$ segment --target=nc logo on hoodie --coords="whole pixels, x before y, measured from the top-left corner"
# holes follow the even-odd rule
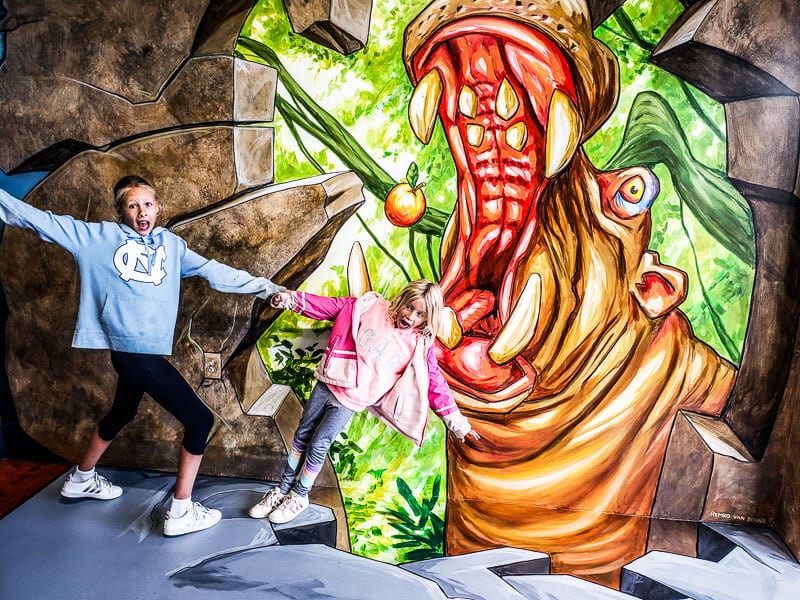
[[[116,250],[113,260],[115,267],[119,273],[122,280],[127,281],[131,280],[144,283],[160,284],[166,275],[163,265],[166,258],[166,252],[164,246],[160,246],[155,250],[141,243],[128,239],[127,242]],[[151,255],[155,255],[151,262]]]

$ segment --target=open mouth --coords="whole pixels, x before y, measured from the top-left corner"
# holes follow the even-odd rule
[[[409,105],[409,118],[416,135],[427,144],[438,116],[441,120],[455,161],[458,179],[458,203],[442,242],[442,274],[440,282],[447,306],[442,347],[438,348],[440,365],[463,405],[478,404],[485,410],[487,403],[497,410],[507,410],[525,399],[535,387],[536,373],[528,358],[535,350],[542,289],[541,277],[535,273],[520,273],[520,263],[529,254],[537,231],[539,202],[549,180],[568,164],[581,140],[582,124],[576,108],[576,94],[570,68],[563,51],[544,32],[518,21],[493,15],[458,19],[438,30],[409,57],[409,72],[416,86]]]
[[[136,226],[137,230],[141,231],[145,231],[149,230],[151,224],[150,221],[144,220],[137,220],[136,222]]]

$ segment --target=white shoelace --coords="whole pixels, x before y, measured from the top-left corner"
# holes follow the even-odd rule
[[[281,497],[280,492],[277,492],[273,489],[266,493],[262,498],[259,503],[264,506],[268,506],[270,504],[275,501],[276,497]]]
[[[284,510],[288,510],[294,512],[298,510],[303,508],[300,498],[300,496],[293,494],[289,494],[281,503],[280,508]]]
[[[186,512],[192,512],[191,517],[192,523],[196,523],[201,522],[205,520],[209,517],[211,517],[211,510],[198,502],[193,502],[192,507]]]
[[[104,477],[96,472],[95,472],[92,478],[82,483],[84,487],[84,491],[88,493],[98,493],[111,488],[112,484]]]

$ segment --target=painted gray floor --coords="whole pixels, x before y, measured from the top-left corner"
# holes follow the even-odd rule
[[[359,557],[334,549],[335,521],[329,509],[314,505],[293,523],[273,528],[267,521],[250,519],[245,512],[266,489],[262,482],[224,478],[199,478],[194,498],[223,511],[223,522],[209,530],[177,538],[165,538],[161,533],[164,510],[175,477],[167,474],[106,468],[99,471],[125,488],[125,495],[112,502],[65,502],[59,497],[60,479],[0,521],[0,600],[151,600],[258,599],[423,600],[467,599],[480,600],[607,600],[637,597],[661,600],[800,600],[800,565],[771,531],[719,524],[702,524],[698,559],[653,551],[624,568],[622,593],[564,575],[549,575],[549,558],[542,553],[505,548],[396,566]]]
[[[721,523],[706,523],[700,530],[699,554],[697,559],[661,552],[652,552],[634,561],[623,569],[621,588],[641,597],[649,596],[668,599],[691,598],[695,600],[791,600],[800,600],[800,566],[782,541],[770,530],[759,528],[747,528]]]

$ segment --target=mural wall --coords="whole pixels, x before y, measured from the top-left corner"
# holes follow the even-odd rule
[[[124,27],[126,1],[102,8],[88,2],[55,9],[47,3],[3,1],[4,60],[0,66],[0,163],[6,187],[38,173],[26,202],[93,221],[108,218],[112,182],[129,171],[152,179],[165,202],[169,225],[201,253],[315,294],[347,295],[373,288],[389,298],[413,278],[439,281],[448,307],[436,348],[440,367],[481,440],[457,445],[433,418],[421,448],[363,412],[335,443],[315,499],[336,509],[341,545],[362,556],[399,563],[504,546],[547,552],[554,571],[619,588],[621,568],[652,549],[696,555],[700,520],[773,528],[796,554],[800,551],[799,472],[793,461],[800,424],[796,411],[797,253],[800,9],[793,2],[638,0],[620,1],[390,0],[306,3],[276,0],[160,3],[138,28]],[[203,464],[203,472],[275,480],[286,457],[286,447],[326,341],[327,326],[186,280],[173,360],[218,415],[218,428]],[[71,461],[105,405],[114,379],[106,355],[69,349],[77,301],[77,274],[67,253],[7,227],[0,248],[0,267],[9,310],[5,344],[11,400],[21,427],[39,443]],[[105,457],[113,465],[172,470],[179,426],[144,408]]]

